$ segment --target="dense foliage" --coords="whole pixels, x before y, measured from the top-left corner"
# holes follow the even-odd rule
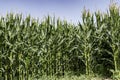
[[[120,79],[120,33],[120,12],[119,8],[114,5],[111,5],[107,13],[100,13],[99,11],[92,14],[89,11],[85,10],[83,12],[82,19],[82,23],[78,23],[78,25],[71,24],[66,21],[62,21],[59,19],[51,18],[50,16],[46,17],[43,21],[39,22],[39,20],[34,19],[29,16],[25,18],[20,14],[16,14],[16,15],[11,13],[6,15],[5,17],[0,16],[0,80],[27,80],[32,79],[39,78],[43,75],[49,75],[64,76],[65,74],[80,75],[82,74],[91,75],[97,74],[108,77],[112,77],[112,75],[114,79]]]

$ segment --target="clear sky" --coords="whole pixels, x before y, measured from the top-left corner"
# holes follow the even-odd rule
[[[110,2],[110,0],[0,0],[0,15],[6,15],[7,11],[9,14],[9,12],[18,13],[23,13],[24,17],[25,16],[29,14],[33,17],[37,18],[38,16],[41,20],[45,15],[46,17],[49,13],[51,16],[55,15],[56,17],[60,17],[61,19],[65,19],[70,22],[76,23],[81,20],[81,13],[84,7],[87,9],[88,9],[92,12],[94,12],[98,10],[105,11],[108,9]],[[120,0],[114,0],[116,1],[119,6],[120,4]]]

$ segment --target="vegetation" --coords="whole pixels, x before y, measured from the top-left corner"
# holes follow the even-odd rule
[[[56,76],[53,78],[58,78],[62,80],[67,79],[72,80],[76,79],[85,80],[86,76],[83,76],[83,78],[77,76],[85,75],[88,76],[94,76],[99,75],[99,76],[112,78],[114,80],[120,80],[120,25],[120,11],[117,5],[112,4],[114,5],[111,5],[107,13],[100,13],[99,11],[92,14],[88,11],[84,9],[82,16],[82,22],[77,25],[71,24],[66,21],[62,21],[59,19],[51,18],[50,16],[46,17],[43,21],[39,22],[39,20],[34,19],[29,16],[25,18],[23,18],[22,14],[15,14],[11,13],[6,15],[5,17],[1,16],[0,19],[0,80],[31,80],[38,79],[43,80],[46,76],[50,76],[48,80],[53,79],[51,76]],[[70,76],[71,75],[70,79],[66,77],[69,76]],[[64,79],[61,78],[65,77]],[[67,73],[68,75],[66,76]]]

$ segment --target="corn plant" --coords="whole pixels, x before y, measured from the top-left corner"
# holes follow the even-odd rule
[[[120,34],[119,36],[120,28],[120,15],[118,6],[112,5],[109,9],[107,13],[104,14],[99,11],[91,14],[90,11],[84,10],[82,16],[82,22],[80,22],[76,25],[69,23],[65,20],[56,19],[55,17],[50,17],[49,15],[46,17],[42,21],[38,21],[40,20],[32,18],[29,14],[27,17],[23,17],[22,14],[16,14],[10,13],[8,14],[4,17],[0,16],[0,79],[7,80],[30,80],[42,78],[40,77],[44,75],[51,76],[57,76],[55,77],[63,76],[67,74],[72,75],[82,75],[80,74],[92,75],[96,74],[105,75],[110,77],[113,75],[115,79],[119,79],[120,63]]]

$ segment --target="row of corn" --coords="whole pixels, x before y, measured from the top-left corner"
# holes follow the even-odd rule
[[[0,80],[32,80],[40,78],[43,75],[50,75],[63,76],[66,74],[79,75],[84,74],[89,75],[93,75],[97,74],[109,77],[113,76],[114,79],[120,79],[120,72],[119,74],[120,68],[120,12],[119,8],[115,5],[113,4],[106,13],[100,13],[99,11],[92,14],[88,11],[84,9],[82,16],[82,22],[80,22],[76,25],[68,23],[64,19],[64,21],[59,20],[61,19],[55,19],[55,17],[51,18],[50,15],[40,22],[39,20],[31,18],[30,16],[23,18],[22,14],[15,14],[11,13],[6,15],[5,17],[1,16],[0,17]]]

